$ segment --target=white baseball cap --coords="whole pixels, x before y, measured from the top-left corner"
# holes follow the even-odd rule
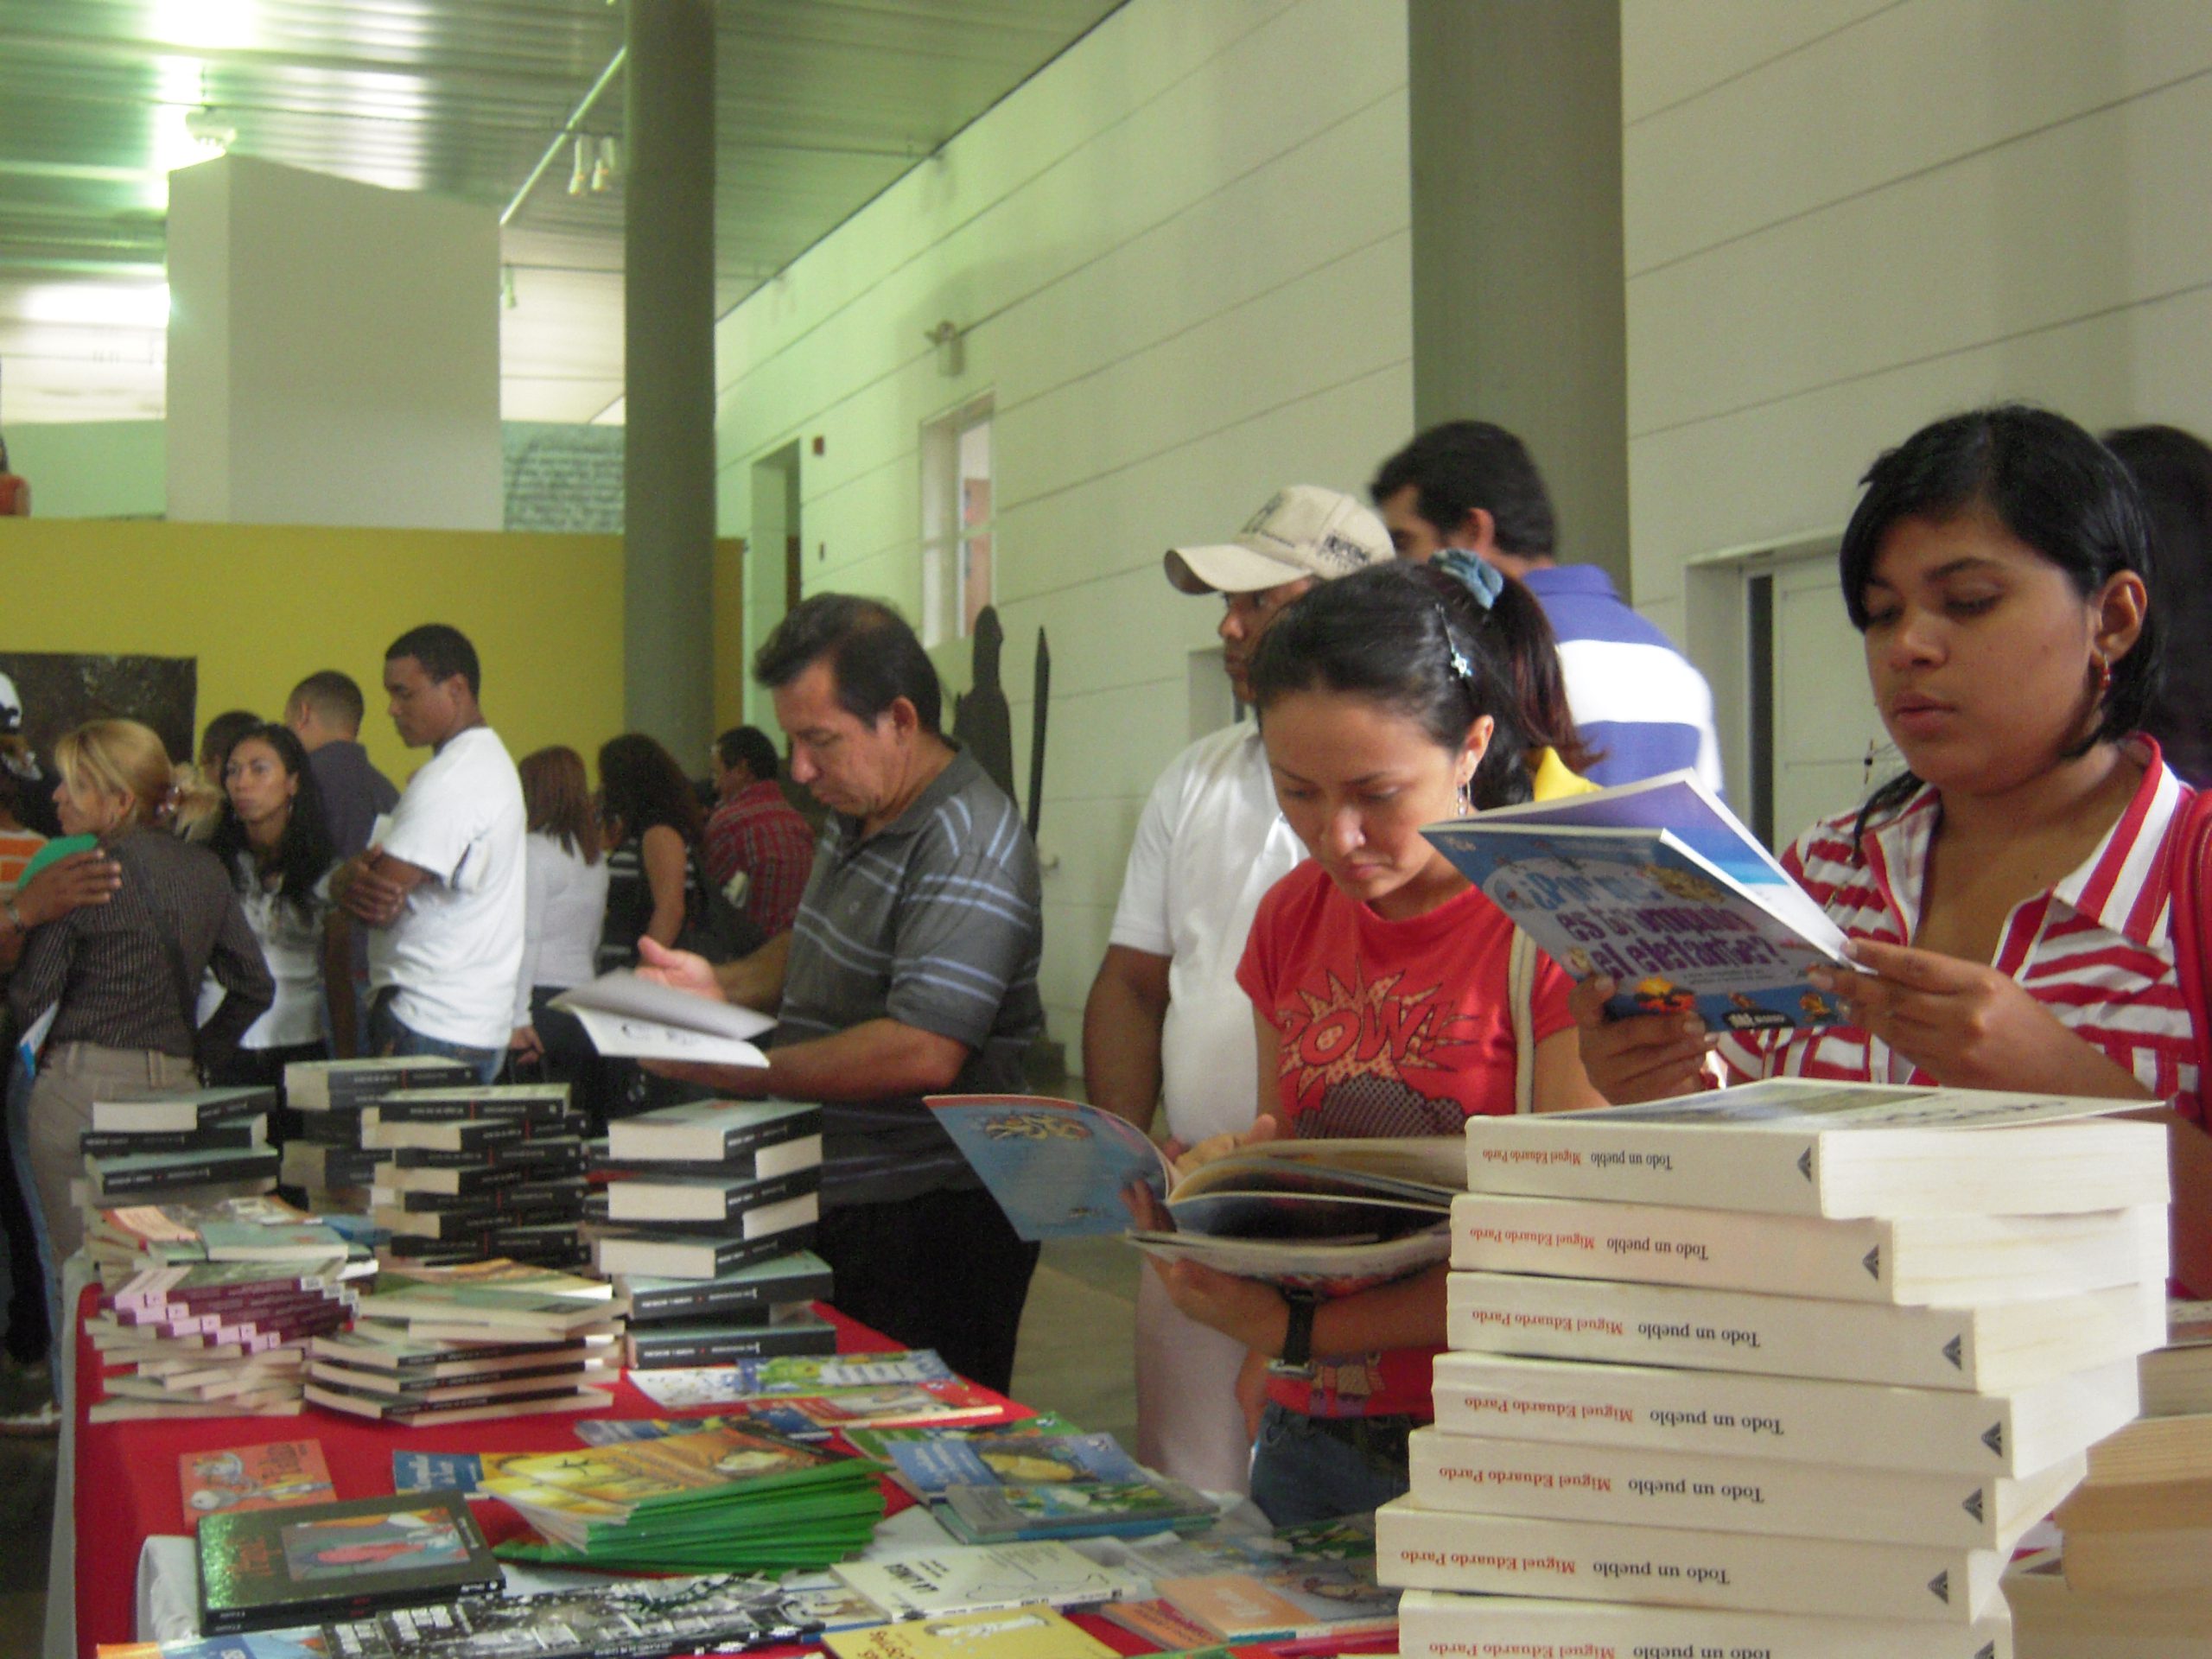
[[[1294,485],[1281,490],[1249,521],[1232,543],[1170,549],[1165,556],[1165,571],[1173,586],[1187,594],[1254,592],[1308,577],[1328,581],[1371,564],[1389,563],[1395,555],[1387,531],[1374,512],[1349,494],[1311,485]]]

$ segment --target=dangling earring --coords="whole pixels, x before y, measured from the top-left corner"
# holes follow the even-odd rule
[[[2096,668],[2096,686],[2094,704],[2101,707],[2111,693],[2113,673],[2110,659],[2100,653],[2095,659]]]
[[[1470,796],[1470,780],[1462,779],[1457,785],[1456,795],[1456,810],[1458,817],[1465,817],[1472,816],[1473,809]]]

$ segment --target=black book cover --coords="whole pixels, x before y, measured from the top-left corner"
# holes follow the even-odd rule
[[[632,1324],[664,1320],[726,1319],[748,1309],[765,1310],[778,1304],[831,1300],[834,1294],[831,1271],[818,1257],[806,1256],[805,1266],[788,1273],[759,1272],[757,1275],[733,1281],[671,1281],[631,1276],[621,1288],[629,1298]]]
[[[629,1363],[632,1369],[647,1370],[726,1364],[741,1359],[795,1355],[824,1355],[836,1352],[836,1327],[822,1321],[809,1320],[780,1325],[709,1326],[705,1325],[632,1327],[628,1335]]]
[[[380,1121],[387,1122],[446,1122],[498,1119],[517,1121],[540,1126],[562,1122],[572,1115],[565,1094],[504,1098],[454,1090],[440,1090],[433,1097],[424,1098],[419,1094],[377,1101]]]
[[[816,1166],[762,1179],[693,1179],[681,1183],[681,1195],[686,1198],[716,1195],[722,1208],[720,1217],[684,1218],[689,1223],[721,1229],[752,1211],[821,1190],[822,1171]],[[661,1225],[669,1198],[658,1192],[645,1200],[654,1213],[649,1215],[616,1215],[613,1194],[620,1188],[642,1192],[645,1188],[666,1189],[677,1185],[663,1179],[626,1179],[609,1184],[609,1220],[615,1225]]]
[[[355,1107],[301,1112],[297,1114],[299,1131],[295,1138],[310,1144],[327,1147],[359,1148],[361,1108]]]
[[[671,1227],[656,1230],[603,1229],[598,1263],[602,1272],[631,1274],[646,1271],[623,1262],[620,1247],[627,1243],[676,1244],[713,1253],[705,1264],[715,1277],[792,1250],[812,1248],[817,1227],[810,1224],[750,1241],[709,1232],[702,1236]]]
[[[721,1132],[720,1142],[722,1159],[731,1160],[761,1148],[823,1132],[823,1116],[820,1106],[792,1102],[771,1116],[731,1111],[728,1116],[733,1120]],[[626,1142],[620,1159],[625,1163],[658,1163],[664,1161],[653,1155],[654,1142],[669,1139],[654,1132],[663,1127],[648,1113],[642,1119],[623,1120],[610,1127],[609,1160],[615,1158],[611,1143],[617,1138]],[[702,1124],[680,1125],[683,1139],[694,1139]]]
[[[529,1168],[486,1164],[480,1162],[474,1166],[448,1166],[439,1172],[441,1178],[434,1184],[415,1188],[399,1187],[410,1197],[432,1193],[455,1196],[487,1194],[521,1185],[534,1173]],[[380,1178],[374,1184],[389,1184]]]
[[[461,1594],[497,1589],[503,1576],[462,1497],[454,1491],[429,1491],[263,1510],[218,1512],[201,1517],[198,1535],[203,1633],[213,1636],[360,1617],[388,1608],[452,1600]]]
[[[115,1160],[105,1160],[94,1177],[96,1194],[102,1197],[151,1192],[183,1185],[257,1179],[277,1174],[279,1154],[272,1148],[254,1148],[242,1151],[202,1154],[156,1154],[162,1161],[133,1167],[118,1167]]]
[[[383,1157],[401,1168],[438,1168],[514,1167],[563,1173],[587,1167],[582,1141],[575,1137],[531,1138],[484,1150],[454,1149],[410,1147],[383,1149]]]
[[[263,1143],[256,1139],[257,1124],[250,1118],[197,1130],[130,1131],[86,1130],[79,1135],[79,1150],[85,1154],[100,1156],[133,1155],[140,1154],[251,1149]]]

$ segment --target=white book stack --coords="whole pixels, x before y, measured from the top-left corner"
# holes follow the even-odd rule
[[[389,1095],[411,1090],[463,1084],[472,1080],[471,1068],[458,1061],[432,1056],[403,1056],[289,1063],[285,1069],[286,1133],[281,1167],[282,1184],[303,1194],[308,1208],[319,1213],[365,1214],[377,1154],[361,1145],[360,1123],[365,1109]]]
[[[276,1104],[276,1090],[263,1087],[143,1091],[93,1102],[91,1125],[79,1135],[85,1173],[73,1185],[88,1224],[99,1211],[130,1205],[207,1204],[267,1193],[276,1183],[279,1154],[268,1144],[268,1119]]]
[[[1434,1366],[1435,1424],[1412,1437],[1410,1493],[1377,1511],[1378,1576],[1405,1590],[1399,1644],[1409,1659],[1525,1652],[1760,1653],[1769,1659],[2008,1659],[2015,1647],[2000,1576],[2011,1551],[2083,1480],[2089,1447],[2136,1416],[2138,1357],[2163,1343],[2168,1249],[2164,1130],[2107,1116],[2111,1102],[1780,1080],[1638,1108],[1469,1122],[1469,1192],[1454,1202],[1446,1353]]]
[[[836,1351],[836,1328],[813,1313],[810,1303],[830,1300],[833,1289],[828,1266],[809,1250],[819,1217],[823,1148],[821,1110],[817,1105],[771,1100],[748,1103],[703,1100],[663,1108],[612,1122],[594,1166],[603,1183],[588,1231],[597,1269],[620,1286],[631,1308],[626,1357],[632,1370],[684,1369],[784,1355],[824,1354]]]

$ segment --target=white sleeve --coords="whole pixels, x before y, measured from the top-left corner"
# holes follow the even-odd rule
[[[1186,768],[1179,761],[1157,780],[1141,815],[1125,868],[1124,880],[1109,934],[1109,944],[1164,957],[1173,956],[1173,939],[1168,900],[1169,859],[1185,788]]]
[[[530,1023],[531,1016],[531,1002],[541,949],[547,904],[550,890],[553,861],[562,855],[545,837],[531,836],[525,837],[525,902],[524,942],[512,1025],[518,1028]]]
[[[385,853],[422,869],[442,884],[451,886],[480,830],[480,813],[470,798],[465,771],[458,767],[439,767],[435,761],[415,776],[396,806],[383,846]]]

